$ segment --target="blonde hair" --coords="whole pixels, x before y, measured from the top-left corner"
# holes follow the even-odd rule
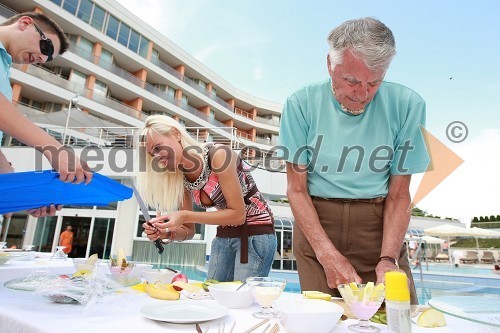
[[[138,183],[138,189],[146,204],[158,210],[165,211],[171,211],[178,210],[183,201],[184,191],[184,175],[180,170],[170,171],[163,169],[161,171],[157,165],[154,169],[153,157],[149,153],[145,151],[145,143],[148,136],[155,132],[158,134],[167,136],[172,134],[172,130],[175,129],[180,133],[180,143],[183,148],[183,157],[189,149],[191,154],[202,158],[202,145],[197,141],[175,120],[167,116],[159,115],[148,116],[145,122],[144,127],[140,132],[139,137],[139,148],[138,159],[145,158],[145,166],[141,168],[137,177]],[[138,165],[142,165],[144,161],[140,161]]]

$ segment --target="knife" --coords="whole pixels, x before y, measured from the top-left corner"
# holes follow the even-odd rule
[[[141,211],[146,221],[149,225],[154,226],[149,222],[151,219],[148,209],[133,182],[131,184],[134,194],[139,205]],[[159,238],[154,241],[155,245],[159,254],[161,254],[164,252],[164,248],[160,239]]]

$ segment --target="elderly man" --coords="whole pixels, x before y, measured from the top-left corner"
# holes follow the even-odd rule
[[[418,303],[403,241],[409,222],[411,201],[409,191],[411,174],[426,171],[429,161],[420,127],[425,125],[425,104],[422,98],[412,90],[401,85],[383,81],[386,72],[395,53],[395,41],[391,30],[381,22],[372,18],[362,18],[345,22],[333,30],[328,37],[330,48],[327,58],[327,66],[330,79],[324,82],[307,86],[291,95],[285,103],[281,124],[280,137],[287,163],[288,196],[295,219],[294,248],[302,290],[317,290],[338,295],[337,285],[351,282],[384,282],[384,273],[399,268],[405,271],[410,281],[412,304]]]

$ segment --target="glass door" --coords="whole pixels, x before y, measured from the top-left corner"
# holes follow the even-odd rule
[[[90,217],[67,216],[63,216],[62,224],[61,225],[60,234],[67,229],[67,226],[71,226],[73,234],[73,241],[71,245],[71,250],[68,254],[68,257],[78,258],[82,258],[86,257],[87,247],[90,233],[91,223],[92,218]]]
[[[99,258],[108,259],[110,256],[115,220],[114,218],[98,218],[96,217],[94,221],[92,237],[90,243],[90,248],[89,255],[96,253],[98,254]]]

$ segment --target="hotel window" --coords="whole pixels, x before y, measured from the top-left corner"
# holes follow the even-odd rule
[[[107,94],[108,88],[107,84],[101,81],[97,80],[95,82],[94,88],[94,92],[95,92],[101,95],[106,96]]]
[[[175,94],[176,90],[174,88],[170,87],[168,87],[168,91],[167,91],[169,98],[170,96],[173,100],[175,98]]]
[[[131,29],[125,24],[122,22],[121,21],[118,38],[118,42],[126,47],[128,46],[128,43],[130,32]]]
[[[69,81],[70,81],[81,86],[85,87],[86,83],[86,79],[87,77],[85,74],[73,69],[70,76]]]
[[[81,50],[88,54],[93,54],[93,51],[94,43],[87,39],[81,36],[80,35],[80,40],[78,44]]]
[[[112,64],[113,62],[113,54],[107,50],[105,49],[103,49],[101,50],[100,61],[108,62],[106,63]]]
[[[102,31],[104,25],[105,19],[105,13],[106,13],[103,9],[96,5],[94,5],[94,8],[91,21],[90,20],[90,25],[97,29],[97,30]]]
[[[80,5],[78,11],[77,17],[81,19],[87,23],[89,24],[92,11],[93,4],[91,1],[87,0],[81,0],[80,3]]]
[[[78,0],[65,0],[64,3],[63,8],[67,11],[74,15],[75,15],[77,10],[78,4]]]
[[[210,119],[215,119],[215,114],[214,110],[210,109],[209,115]]]
[[[107,27],[106,34],[114,40],[116,40],[116,38],[118,33],[119,23],[120,23],[114,16],[110,15],[109,14]]]
[[[139,45],[140,36],[136,31],[132,30],[131,30],[130,34],[129,49],[136,53],[137,53]]]
[[[155,62],[155,61],[159,60],[159,52],[158,50],[153,48],[152,51],[151,62]]]
[[[52,2],[60,6],[62,4],[62,0],[51,0]]]
[[[147,56],[149,48],[149,40],[143,36],[141,36],[139,50],[139,55],[145,58],[147,58]]]

